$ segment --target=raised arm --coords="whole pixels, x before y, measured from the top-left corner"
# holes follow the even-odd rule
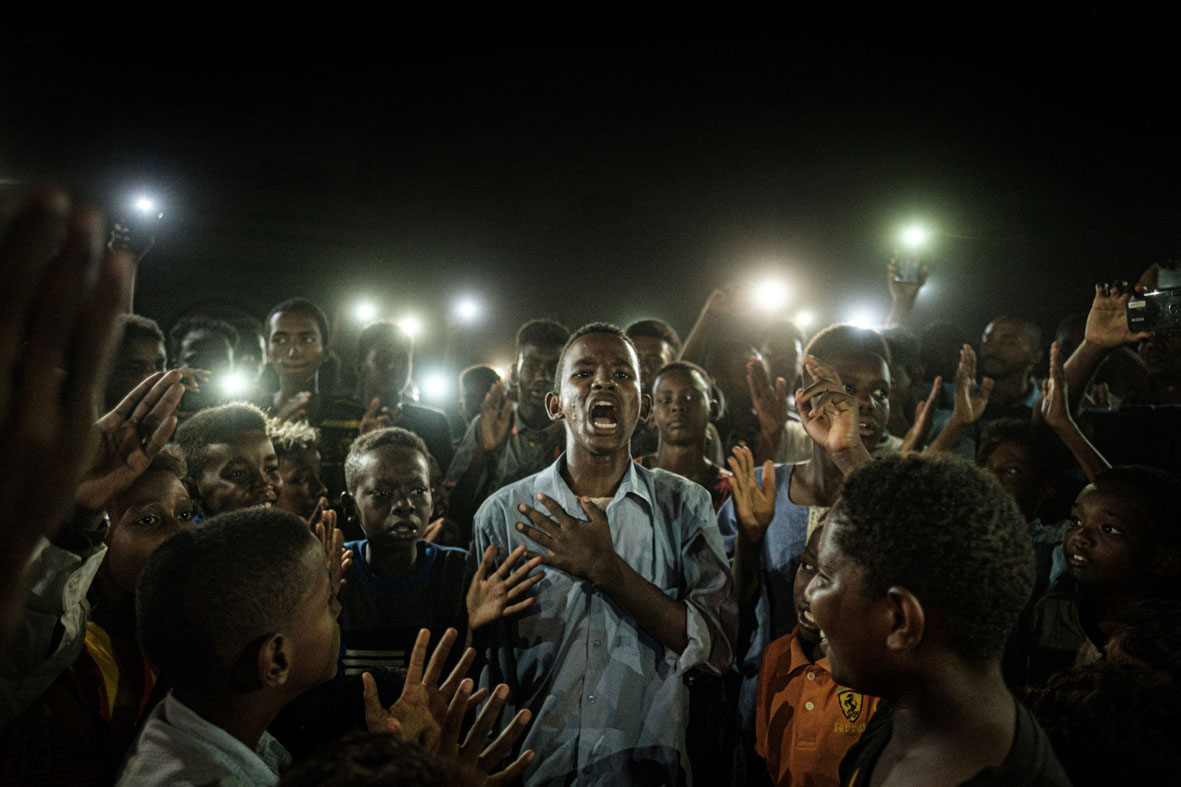
[[[1065,363],[1063,379],[1066,387],[1068,412],[1076,413],[1084,393],[1099,365],[1114,348],[1151,337],[1151,332],[1132,332],[1128,327],[1126,316],[1126,304],[1138,288],[1133,288],[1123,281],[1118,281],[1112,284],[1096,284],[1094,297],[1086,322],[1084,340]]]
[[[1069,448],[1089,480],[1093,481],[1098,474],[1109,468],[1110,464],[1094,446],[1085,437],[1072,417],[1067,402],[1067,387],[1057,341],[1051,344],[1049,376],[1042,384],[1038,407],[1034,410],[1035,416],[1041,418]]]

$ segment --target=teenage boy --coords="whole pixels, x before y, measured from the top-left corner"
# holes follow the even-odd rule
[[[351,443],[360,432],[365,409],[351,399],[330,394],[330,381],[323,379],[322,371],[329,359],[328,344],[330,338],[328,318],[318,306],[303,298],[292,298],[273,307],[265,322],[268,359],[279,380],[279,390],[259,402],[269,414],[281,420],[297,421],[306,420],[320,433],[321,476],[327,486],[330,504],[337,506],[344,489],[343,463]]]
[[[398,426],[419,435],[442,468],[449,465],[453,455],[453,440],[446,415],[439,410],[418,405],[406,400],[405,393],[411,384],[413,357],[413,338],[398,325],[388,322],[376,322],[363,329],[359,338],[355,371],[357,379],[357,403],[366,410],[362,432],[383,426]]]
[[[653,377],[652,413],[649,419],[658,436],[657,451],[641,458],[641,464],[650,469],[662,469],[685,477],[710,491],[715,511],[719,509],[730,494],[732,475],[730,471],[716,465],[706,457],[707,429],[711,419],[717,415],[718,404],[712,397],[708,374],[703,368],[688,362],[673,362],[663,367]]]
[[[678,358],[681,348],[681,341],[675,330],[667,323],[658,319],[646,319],[631,324],[624,330],[635,346],[639,357],[642,392],[651,397],[657,371]],[[634,457],[642,457],[655,452],[659,443],[659,436],[652,424],[640,423],[633,434],[631,450]]]
[[[765,651],[759,675],[755,749],[766,761],[767,771],[775,785],[807,784],[816,787],[836,787],[838,766],[845,753],[857,740],[876,710],[877,698],[844,687],[834,681],[830,673],[830,664],[821,647],[821,634],[804,597],[806,589],[816,571],[818,546],[824,527],[812,531],[799,562],[794,584],[794,607],[798,621],[791,634],[775,640]]]
[[[108,412],[116,408],[123,398],[146,378],[165,369],[167,359],[164,334],[154,320],[139,315],[126,314],[119,316],[119,340],[116,346],[104,392],[104,410]]]
[[[282,483],[277,456],[267,432],[267,420],[263,412],[253,405],[239,402],[202,410],[180,426],[176,432],[176,441],[184,455],[188,471],[188,484],[205,517],[256,505],[272,505],[277,502]]]
[[[316,430],[304,421],[294,422],[272,419],[268,421],[268,435],[276,452],[281,482],[275,507],[289,511],[311,523],[319,507],[326,504],[327,489],[320,477],[321,463]]]
[[[855,690],[884,698],[877,713],[840,765],[841,785],[1069,785],[1044,735],[1029,712],[1007,691],[999,668],[1002,650],[1034,585],[1029,531],[1014,501],[983,471],[958,458],[913,455],[880,458],[852,472],[829,516],[819,546],[816,571],[804,596],[824,639],[833,679]]]
[[[558,360],[558,387],[545,398],[548,416],[565,427],[567,451],[548,468],[499,491],[480,508],[475,525],[476,549],[494,546],[501,555],[521,548],[540,549],[547,572],[534,589],[535,605],[520,615],[503,619],[490,630],[482,685],[504,680],[511,686],[510,704],[533,711],[534,722],[524,744],[538,751],[526,774],[526,784],[686,784],[685,730],[688,705],[687,675],[698,669],[720,674],[730,664],[736,622],[732,588],[708,493],[696,484],[664,471],[650,471],[631,461],[629,446],[633,428],[649,411],[649,399],[640,392],[637,352],[621,329],[597,322],[574,332]]]
[[[365,539],[346,544],[353,553],[353,572],[340,594],[342,608],[341,621],[346,677],[383,667],[404,668],[420,629],[429,629],[436,642],[449,627],[457,630],[462,638],[503,614],[512,614],[533,604],[527,591],[542,578],[541,572],[526,578],[541,560],[526,561],[518,572],[512,569],[525,552],[523,548],[509,555],[497,572],[489,572],[496,550],[489,550],[479,568],[465,549],[440,546],[422,539],[433,513],[428,450],[421,438],[405,429],[391,427],[363,435],[354,443],[345,464],[348,491],[344,498],[345,515],[364,531]]]
[[[550,420],[546,410],[546,397],[553,389],[558,358],[570,332],[564,325],[545,320],[532,320],[520,326],[516,338],[517,355],[509,380],[495,383],[485,398],[479,416],[472,422],[458,447],[448,470],[446,483],[451,489],[449,500],[452,518],[461,524],[470,522],[481,503],[496,490],[538,471],[552,463],[561,452],[565,437],[561,425]]]

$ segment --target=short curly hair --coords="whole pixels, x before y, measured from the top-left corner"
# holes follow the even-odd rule
[[[844,353],[872,353],[878,355],[889,365],[892,361],[892,356],[887,342],[878,331],[848,324],[835,324],[827,327],[812,337],[805,348],[805,353],[825,361],[829,356]]]
[[[317,450],[319,445],[319,432],[305,420],[297,421],[290,421],[272,418],[267,420],[267,433],[279,459],[309,451]]]
[[[626,334],[633,339],[643,337],[655,338],[668,343],[673,349],[675,354],[679,354],[682,347],[681,341],[676,331],[667,322],[657,319],[647,319],[632,323],[625,330]]]
[[[830,517],[832,537],[843,554],[864,568],[867,591],[877,597],[893,586],[907,587],[929,610],[937,610],[940,629],[935,634],[951,649],[967,659],[985,661],[999,657],[1010,634],[1033,591],[1035,570],[1032,541],[1025,521],[1015,503],[995,479],[966,460],[951,456],[896,455],[874,460],[850,474]]]
[[[206,448],[211,445],[232,442],[246,432],[267,432],[267,420],[265,414],[255,405],[245,402],[234,402],[201,410],[183,423],[176,429],[175,440],[184,456],[190,478],[200,478],[207,462]]]
[[[558,367],[561,371],[565,356],[571,346],[584,336],[592,334],[603,334],[613,336],[620,339],[630,348],[638,361],[638,353],[632,340],[623,329],[616,325],[603,322],[594,322],[584,325],[571,333],[562,350],[559,357]]]
[[[519,355],[526,344],[531,344],[547,346],[564,346],[571,333],[566,326],[554,321],[541,319],[534,319],[526,322],[519,327],[515,338],[517,354]]]
[[[352,495],[355,490],[356,476],[360,470],[361,460],[364,455],[382,446],[395,446],[418,452],[423,456],[429,469],[431,459],[431,455],[424,441],[417,434],[399,427],[388,427],[366,433],[352,442],[344,464],[344,472],[347,491]]]
[[[321,308],[306,298],[298,297],[285,300],[273,306],[264,321],[265,331],[264,337],[269,345],[271,329],[271,320],[276,314],[287,313],[294,313],[301,314],[315,321],[321,334],[321,342],[323,346],[327,347],[329,343],[329,321],[327,316]]]

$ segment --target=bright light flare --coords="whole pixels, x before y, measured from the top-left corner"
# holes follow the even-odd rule
[[[424,399],[431,401],[438,402],[445,401],[451,393],[451,383],[448,377],[441,373],[433,372],[426,375],[421,382],[421,393]]]
[[[479,302],[470,297],[463,297],[455,304],[454,313],[459,320],[466,323],[470,323],[476,320],[480,316],[481,308]]]
[[[134,207],[140,212],[146,214],[152,213],[155,209],[155,204],[153,200],[145,196],[140,196],[135,200]]]
[[[353,310],[354,317],[359,322],[366,323],[376,319],[378,312],[377,306],[370,301],[359,301],[354,305]]]
[[[751,288],[751,297],[757,308],[767,312],[777,312],[784,308],[789,298],[790,292],[785,282],[777,278],[768,277],[753,284]]]
[[[881,327],[883,322],[880,317],[874,310],[866,308],[854,310],[848,314],[844,322],[860,328],[864,328],[877,330]]]
[[[807,310],[803,310],[796,313],[793,319],[794,324],[799,328],[806,330],[816,323],[816,316],[814,312]]]
[[[219,382],[219,386],[223,394],[228,397],[239,397],[247,395],[251,392],[253,387],[245,373],[238,371],[231,371],[222,376]]]
[[[901,232],[901,240],[904,246],[909,249],[914,250],[920,249],[926,245],[930,237],[930,233],[928,229],[918,224],[907,227]]]
[[[423,327],[422,321],[415,315],[407,314],[396,322],[402,329],[408,335],[412,338],[416,338],[422,333]]]

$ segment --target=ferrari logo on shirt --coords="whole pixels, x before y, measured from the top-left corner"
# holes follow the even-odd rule
[[[838,702],[842,711],[850,723],[857,722],[862,713],[864,702],[864,695],[847,688],[838,692]]]

